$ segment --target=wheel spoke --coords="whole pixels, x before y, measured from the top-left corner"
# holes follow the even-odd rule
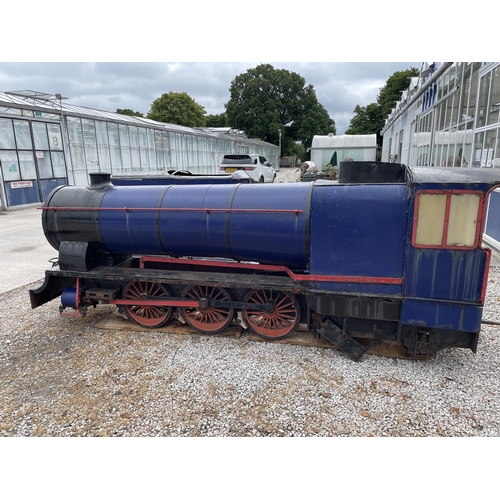
[[[233,318],[234,314],[233,308],[215,307],[200,307],[196,308],[188,307],[181,308],[181,313],[188,324],[201,333],[219,333],[229,326]],[[228,291],[224,289],[215,286],[201,285],[195,285],[184,290],[182,296],[196,300],[206,299],[208,301],[212,300],[223,301],[231,301],[232,299]]]
[[[278,339],[283,338],[293,333],[300,321],[300,312],[296,298],[291,293],[269,290],[254,290],[246,296],[246,302],[249,307],[243,311],[245,318],[250,329],[255,333],[260,336],[271,339]],[[264,311],[255,311],[251,309],[251,304],[268,304],[269,302],[273,305],[272,312]]]
[[[140,304],[141,299],[145,299],[150,297],[165,298],[172,296],[167,287],[153,282],[131,282],[124,289],[123,298],[139,302],[138,304],[126,305],[125,310],[129,318],[138,324],[145,327],[152,328],[159,327],[166,323],[170,318],[172,311],[172,307],[158,306],[144,306]]]

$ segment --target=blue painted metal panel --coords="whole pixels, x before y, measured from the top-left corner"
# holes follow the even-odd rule
[[[310,195],[312,184],[305,183],[291,184],[241,185],[237,188],[231,208],[290,210],[300,210],[299,214],[274,212],[266,213],[253,212],[243,213],[230,213],[230,238],[231,250],[235,258],[239,260],[250,260],[288,266],[294,269],[305,269],[308,262],[308,226]]]
[[[157,236],[156,212],[152,211],[119,211],[101,211],[99,217],[101,234],[106,245],[112,252],[121,253],[145,253],[160,254],[164,253]],[[102,200],[101,207],[106,208],[126,207],[131,208],[158,208],[161,196],[166,188],[162,186],[150,186],[146,189],[138,189],[134,187],[121,186],[108,189]]]
[[[55,179],[41,179],[39,182],[42,195],[42,201],[45,201],[47,197],[51,192],[55,188],[62,185],[67,185],[68,183],[66,178],[57,178]]]
[[[170,255],[178,256],[187,255],[205,257],[211,257],[230,258],[227,248],[226,235],[226,222],[227,212],[209,212],[177,211],[173,212],[163,212],[160,216],[160,231],[163,245]],[[162,202],[162,208],[198,208],[225,209],[229,207],[232,193],[236,190],[234,185],[217,185],[213,186],[199,185],[191,186],[171,186],[166,192]]]
[[[26,204],[37,203],[41,202],[38,188],[37,181],[33,179],[31,187],[12,188],[10,182],[6,182],[4,183],[7,201],[7,206],[16,206]]]
[[[456,304],[452,304],[447,302],[434,301],[416,300],[409,299],[402,302],[401,324],[411,325],[430,328],[436,328],[449,329],[472,332],[479,332],[481,327],[482,307]]]
[[[347,276],[392,277],[402,277],[404,265],[408,202],[406,184],[398,185],[353,185],[319,186],[314,189],[312,200],[311,231],[311,259],[310,270],[311,274],[326,274]]]
[[[366,283],[356,283],[334,282],[310,282],[309,288],[320,291],[322,290],[329,291],[336,291],[341,293],[360,294],[375,296],[394,297],[400,298],[402,295],[402,285]]]
[[[420,249],[411,247],[409,250],[408,267],[405,284],[405,296],[410,297],[433,298],[431,299],[473,302],[479,302],[481,298],[482,286],[486,262],[486,253],[483,249],[468,250]]]
[[[308,203],[311,184],[251,185],[244,184],[151,186],[139,187],[117,186],[109,188],[103,198],[101,207],[155,208],[176,209],[159,213],[155,211],[100,211],[100,227],[104,242],[111,251],[119,253],[138,253],[166,254],[177,256],[217,257],[284,265],[296,269],[304,269],[307,264]],[[244,213],[227,211],[226,209],[244,209]],[[225,209],[222,212],[208,211],[203,209]],[[285,214],[279,210],[289,210]]]

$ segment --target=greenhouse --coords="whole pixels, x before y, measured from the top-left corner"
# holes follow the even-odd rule
[[[256,153],[264,156],[274,166],[279,165],[280,147],[260,140],[248,138],[240,131],[229,128],[214,129],[206,128],[192,128],[78,106],[67,103],[67,99],[60,95],[26,90],[13,92],[0,92],[0,211],[23,205],[41,203],[50,191],[59,185],[68,184],[85,187],[89,181],[88,173],[101,172],[121,175],[174,170],[188,170],[196,174],[218,174],[220,161],[225,154]]]

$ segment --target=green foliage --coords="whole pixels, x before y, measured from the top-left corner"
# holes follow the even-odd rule
[[[354,112],[354,117],[351,119],[349,128],[346,130],[346,134],[356,135],[371,134],[379,133],[385,123],[381,113],[381,107],[377,104],[373,103],[363,107],[356,105]]]
[[[306,85],[305,79],[297,73],[282,69],[275,69],[271,64],[262,64],[234,78],[230,86],[230,99],[225,106],[228,126],[246,131],[247,137],[255,137],[274,144],[279,145],[279,129],[282,133],[282,155],[292,155],[296,149],[295,143],[300,142],[305,148],[310,147],[313,136],[319,134],[323,135],[336,132],[335,123],[329,116],[326,110],[318,101],[312,85]]]
[[[378,153],[381,150],[382,140],[380,133],[384,126],[385,120],[397,101],[401,99],[401,91],[406,90],[410,82],[410,78],[419,74],[418,68],[409,68],[408,70],[395,72],[387,81],[378,94],[376,103],[372,103],[362,107],[357,104],[354,110],[354,115],[350,122],[349,128],[344,133],[352,135],[377,134],[377,143]]]
[[[206,123],[206,113],[205,108],[193,99],[185,92],[175,92],[171,91],[163,94],[152,103],[150,110],[147,115],[147,118],[161,122],[176,124],[191,127],[203,127]]]
[[[408,89],[411,77],[418,76],[419,72],[417,68],[412,67],[404,71],[398,71],[389,77],[384,87],[381,88],[377,99],[377,103],[380,107],[382,116],[384,120],[391,111],[397,101],[401,100],[401,91]]]
[[[208,115],[207,118],[205,127],[227,127],[227,118],[225,113],[219,113],[221,114],[212,115]]]
[[[137,111],[134,111],[130,109],[118,109],[117,108],[116,113],[130,116],[134,116],[143,117],[143,114]]]

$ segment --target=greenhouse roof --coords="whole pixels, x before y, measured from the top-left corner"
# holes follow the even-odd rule
[[[215,137],[224,134],[228,139],[241,140],[247,142],[253,142],[257,139],[248,139],[243,132],[235,129],[227,128],[192,128],[181,125],[159,122],[143,117],[132,116],[75,105],[64,102],[67,98],[57,94],[52,94],[29,90],[19,90],[17,91],[0,91],[0,106],[9,106],[17,108],[40,110],[56,114],[60,114],[125,123],[130,125],[147,126],[170,131],[204,136]],[[276,146],[267,142],[271,146]]]
[[[341,136],[331,135],[323,136],[317,135],[313,137],[312,144],[312,149],[323,149],[346,148],[376,148],[376,134],[371,134],[369,135],[339,135]]]

